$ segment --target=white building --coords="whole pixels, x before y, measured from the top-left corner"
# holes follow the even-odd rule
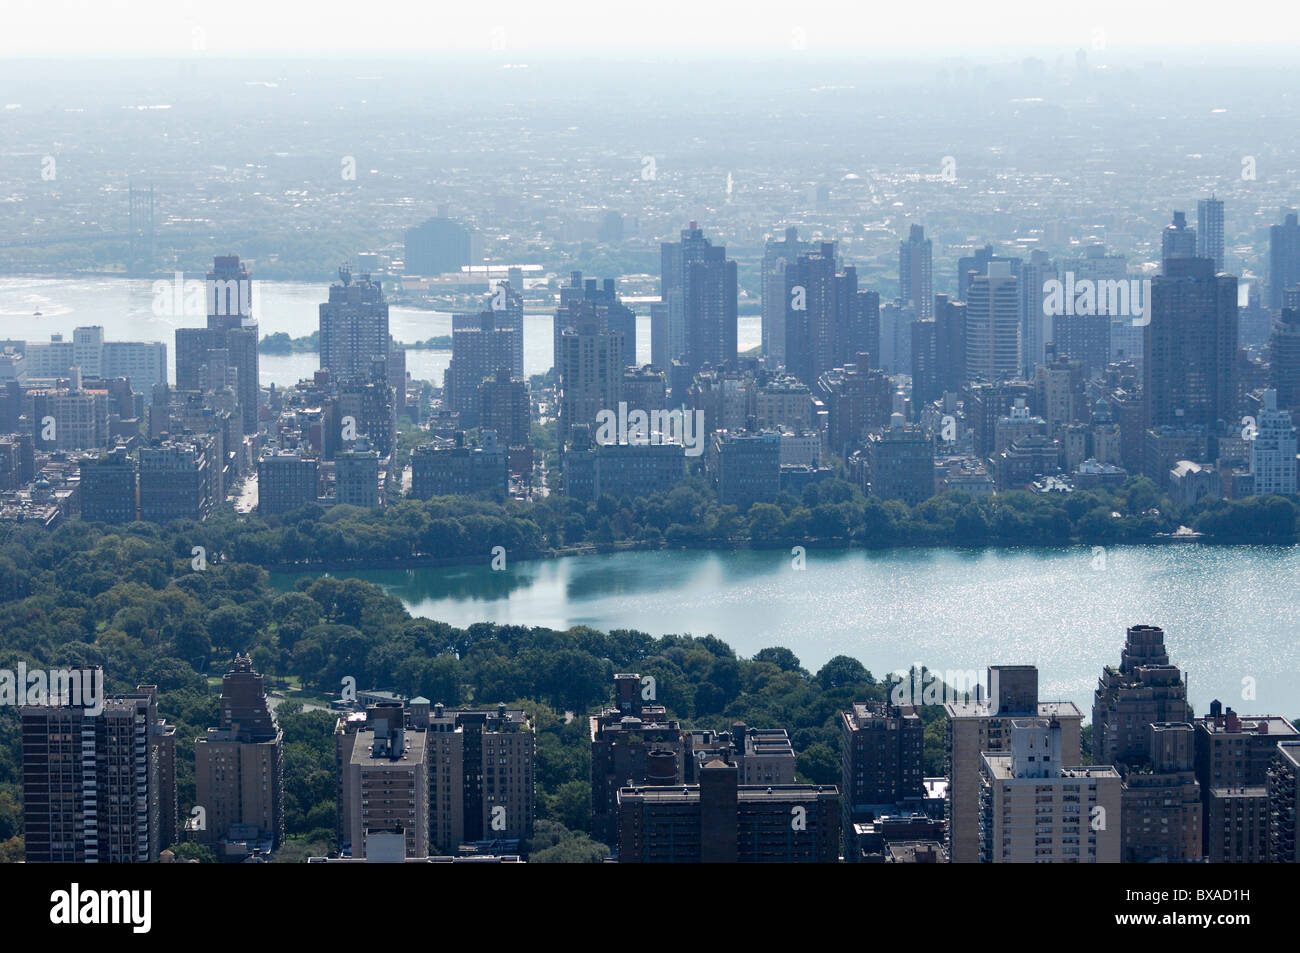
[[[1277,406],[1277,391],[1270,389],[1263,392],[1263,407],[1258,418],[1256,435],[1251,443],[1251,472],[1254,477],[1254,492],[1259,495],[1270,494],[1286,495],[1297,493],[1297,432],[1288,410],[1279,410]]]

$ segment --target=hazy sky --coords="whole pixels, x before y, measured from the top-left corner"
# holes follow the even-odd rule
[[[753,0],[488,0],[450,3],[445,0],[296,0],[0,0],[5,26],[0,32],[0,53],[11,56],[85,55],[174,56],[201,55],[218,57],[294,53],[462,51],[509,57],[568,53],[701,54],[846,53],[857,49],[875,57],[901,51],[967,52],[975,56],[998,50],[1033,50],[1045,56],[1085,47],[1101,60],[1160,51],[1239,56],[1243,45],[1295,46],[1300,37],[1300,8],[1291,0],[1256,0],[1237,9],[1222,0],[1096,0],[1062,3],[1057,0],[927,0],[883,3],[872,0],[831,0],[814,4]]]

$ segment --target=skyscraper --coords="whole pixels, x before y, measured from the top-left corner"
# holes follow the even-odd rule
[[[908,238],[900,243],[899,296],[904,305],[910,305],[919,319],[923,320],[933,316],[934,295],[932,269],[932,240],[925,238],[923,226],[912,224],[910,228]]]
[[[856,268],[847,266],[837,275],[835,242],[823,242],[813,251],[800,256],[795,262],[786,266],[785,364],[791,374],[811,387],[822,373],[831,368],[843,366],[862,354],[870,354],[873,361],[878,361],[880,353],[880,326],[878,293],[858,291]]]
[[[260,398],[259,328],[254,310],[254,290],[250,271],[235,255],[214,257],[214,268],[207,276],[208,302],[207,328],[216,335],[215,347],[226,349],[228,365],[237,372],[236,391],[245,433],[255,434],[258,429]]]
[[[1224,203],[1212,196],[1208,199],[1198,200],[1198,222],[1196,236],[1196,256],[1214,261],[1214,269],[1216,274],[1224,272]]]
[[[1212,427],[1219,421],[1235,422],[1238,368],[1237,327],[1237,278],[1227,275],[1215,275],[1211,260],[1182,255],[1188,242],[1176,226],[1166,230],[1166,250],[1172,254],[1165,258],[1163,273],[1152,281],[1149,324],[1144,328],[1144,396],[1147,412],[1147,426]]]
[[[726,258],[726,246],[713,246],[694,221],[683,231],[679,243],[663,243],[661,247],[661,298],[668,305],[667,342],[669,360],[682,359],[692,373],[705,363],[717,366],[735,363],[737,352],[737,271],[735,262]]]
[[[966,366],[966,306],[964,302],[952,301],[945,295],[936,295],[934,308],[936,327],[936,372],[940,392],[959,392],[967,381]]]
[[[800,256],[812,251],[812,243],[797,239],[797,228],[787,227],[781,240],[770,239],[766,242],[761,268],[761,313],[763,354],[777,364],[785,363],[787,298],[786,293],[785,269]]]
[[[1284,223],[1270,226],[1269,239],[1268,306],[1273,311],[1284,307],[1284,293],[1300,284],[1300,224],[1294,211],[1284,210]]]
[[[1059,277],[1057,268],[1045,251],[1037,249],[1031,253],[1029,262],[1023,265],[1020,284],[1022,324],[1021,332],[1022,350],[1022,368],[1025,376],[1032,377],[1034,367],[1045,362],[1045,347],[1052,339],[1051,318],[1044,312],[1044,303],[1047,296],[1046,283]]]
[[[329,370],[333,379],[339,381],[368,376],[375,358],[387,358],[391,344],[389,332],[389,310],[381,285],[364,274],[354,280],[349,268],[345,266],[339,269],[339,281],[329,288],[329,300],[319,306],[319,339],[321,368]]]
[[[1138,625],[1129,627],[1119,668],[1106,667],[1095,692],[1092,714],[1092,761],[1098,764],[1126,765],[1144,761],[1148,751],[1147,725],[1155,723],[1182,723],[1188,721],[1190,710],[1187,703],[1187,689],[1179,668],[1171,664],[1165,647],[1163,630],[1157,626]]]
[[[581,310],[573,325],[561,334],[556,366],[558,381],[558,415],[562,440],[567,438],[571,427],[596,423],[596,415],[602,410],[617,410],[622,394],[624,374],[622,333],[601,329],[596,306],[586,301],[570,305]]]
[[[1172,223],[1162,231],[1162,261],[1179,258],[1197,258],[1197,238],[1195,230],[1187,225],[1185,212],[1175,210]]]
[[[1008,262],[993,261],[988,264],[986,274],[973,276],[966,291],[966,372],[970,379],[994,382],[1015,377],[1020,369],[1019,285]]]
[[[160,851],[175,841],[177,813],[175,761],[175,729],[157,716],[157,687],[141,686],[134,693],[102,699],[103,711],[97,714],[83,704],[31,705],[21,707],[25,855],[28,863],[145,863],[157,860]]]

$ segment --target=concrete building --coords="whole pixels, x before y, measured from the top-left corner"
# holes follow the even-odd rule
[[[1269,389],[1263,392],[1263,405],[1258,418],[1256,431],[1250,445],[1250,470],[1254,483],[1254,493],[1258,495],[1294,495],[1297,490],[1297,432],[1288,409],[1279,409],[1276,390]]]
[[[1095,692],[1092,713],[1092,761],[1097,764],[1128,765],[1146,761],[1150,750],[1147,727],[1152,724],[1181,723],[1189,721],[1190,711],[1187,702],[1187,685],[1178,667],[1171,664],[1165,645],[1163,628],[1138,624],[1129,628],[1119,667],[1106,666]]]
[[[1195,720],[1195,755],[1196,773],[1204,805],[1203,846],[1207,858],[1232,862],[1257,855],[1261,838],[1267,841],[1267,834],[1254,831],[1227,830],[1224,825],[1250,822],[1267,828],[1267,806],[1260,807],[1255,800],[1267,801],[1268,774],[1279,742],[1300,740],[1300,735],[1287,719],[1275,715],[1241,716],[1215,699],[1211,702],[1208,714]]]
[[[509,709],[503,704],[492,710],[448,710],[440,702],[431,708],[427,700],[418,697],[410,701],[410,722],[413,727],[427,730],[430,810],[429,829],[430,847],[441,853],[456,853],[462,844],[514,843],[515,850],[490,849],[490,853],[517,853],[518,842],[531,836],[534,816],[536,735],[523,709]]]
[[[979,860],[985,863],[1118,863],[1121,859],[1121,784],[1118,772],[1111,766],[1071,767],[1063,753],[1063,725],[1055,718],[1012,719],[1009,728],[1009,753],[982,755],[979,803]]]
[[[201,843],[215,845],[221,857],[228,842],[268,842],[274,851],[284,840],[283,737],[265,693],[264,676],[254,671],[250,657],[237,655],[223,679],[219,702],[220,726],[207,729],[206,734],[195,741],[195,779],[197,804],[206,812],[206,824],[195,833]]]
[[[947,791],[948,851],[953,863],[973,863],[979,860],[980,791],[982,760],[984,753],[1001,754],[1009,750],[1012,720],[1043,718],[1056,720],[1061,726],[1061,764],[1074,765],[1080,764],[1081,714],[1072,702],[1042,702],[1038,700],[1038,672],[1035,666],[990,666],[988,670],[988,690],[986,698],[946,703],[946,749],[949,784]]]
[[[737,766],[717,759],[700,768],[698,785],[645,784],[622,787],[617,792],[619,863],[832,863],[838,860],[840,839],[838,793],[835,787],[799,784],[760,786],[740,786]]]
[[[368,832],[401,830],[405,843],[405,857],[423,857],[429,855],[430,781],[426,731],[407,728],[402,704],[378,704],[367,710],[364,724],[351,731],[336,729],[335,738],[342,769],[342,785],[340,805],[344,847],[350,845],[353,858],[365,857]]]
[[[971,379],[995,382],[1015,377],[1020,369],[1019,287],[1010,262],[989,262],[986,274],[973,276],[966,291],[966,373]]]
[[[175,842],[177,823],[175,729],[157,716],[157,687],[141,685],[135,693],[103,699],[103,711],[95,715],[87,705],[30,705],[21,707],[25,856],[28,863],[144,863],[157,861],[161,850]]]
[[[1269,791],[1266,785],[1246,786],[1212,787],[1208,793],[1205,820],[1207,846],[1205,859],[1210,863],[1269,863],[1270,822],[1269,805]]]
[[[258,461],[258,512],[264,514],[281,514],[291,512],[317,500],[319,496],[318,462],[314,459],[303,457],[295,452],[282,451],[266,454]]]
[[[410,494],[413,499],[429,499],[435,496],[450,495],[464,495],[482,492],[498,492],[503,494],[508,491],[508,459],[507,448],[498,442],[494,431],[480,431],[480,445],[475,447],[466,446],[463,432],[458,431],[451,445],[431,444],[418,447],[412,451],[412,481]]]
[[[1126,863],[1171,863],[1198,862],[1202,857],[1202,832],[1203,814],[1200,789],[1194,773],[1194,730],[1188,722],[1146,724],[1148,747],[1144,760],[1132,760],[1122,768],[1122,860]]]
[[[902,414],[894,414],[889,429],[869,436],[865,443],[865,453],[869,474],[871,495],[882,500],[899,499],[912,506],[931,498],[935,491],[934,444],[932,437],[922,428],[904,426]]]
[[[661,785],[680,785],[685,781],[686,737],[678,722],[668,718],[665,706],[645,703],[653,699],[653,682],[643,682],[639,674],[615,674],[615,704],[590,717],[592,811],[594,836],[612,847],[617,847],[619,834],[619,791],[626,785],[634,786],[650,782]]]
[[[118,524],[133,522],[137,517],[136,464],[125,448],[120,446],[99,457],[82,459],[79,466],[81,486],[81,516],[84,521]]]
[[[1280,740],[1272,763],[1269,769],[1267,786],[1269,794],[1269,861],[1275,863],[1297,863],[1300,859],[1297,853],[1297,820],[1300,814],[1300,740]]]
[[[376,358],[387,358],[391,344],[389,329],[389,309],[381,285],[368,275],[361,275],[354,280],[350,270],[345,267],[339,269],[339,282],[330,285],[328,301],[319,305],[319,340],[321,369],[329,369],[332,379],[338,381],[367,376]]]
[[[713,435],[713,453],[710,458],[716,464],[716,482],[720,504],[735,505],[743,512],[756,502],[774,502],[780,492],[780,435],[774,432],[756,433],[732,433],[724,431]]]
[[[379,454],[374,450],[360,448],[337,453],[335,459],[336,504],[376,509],[380,504],[379,476],[380,470]]]
[[[923,725],[917,710],[911,706],[895,706],[884,703],[854,703],[851,710],[840,713],[842,771],[841,792],[845,831],[854,822],[866,820],[909,799],[924,797],[924,752]]]
[[[209,436],[187,435],[139,449],[139,465],[140,517],[142,521],[163,524],[178,519],[203,522],[224,499],[216,442]]]

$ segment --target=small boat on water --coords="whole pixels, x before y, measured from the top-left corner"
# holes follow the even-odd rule
[[[38,311],[34,312],[34,317],[40,317],[42,316],[42,312]]]

